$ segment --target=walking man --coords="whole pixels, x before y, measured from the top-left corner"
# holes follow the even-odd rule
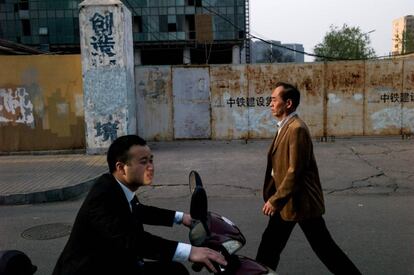
[[[269,151],[263,193],[265,203],[262,210],[264,214],[270,217],[269,222],[262,236],[256,259],[260,262],[276,270],[280,259],[280,255],[284,248],[294,227],[298,223],[304,233],[312,248],[319,258],[333,274],[362,274],[340,248],[336,245],[329,232],[322,216],[325,212],[323,195],[317,166],[314,155],[310,133],[305,123],[298,117],[296,110],[300,102],[300,92],[291,84],[279,82],[272,93],[270,106],[272,114],[278,121],[278,130]]]

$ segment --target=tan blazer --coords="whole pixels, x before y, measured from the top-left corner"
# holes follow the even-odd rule
[[[288,120],[279,133],[275,137],[268,153],[268,160],[263,191],[263,195],[265,202],[269,200],[272,205],[280,212],[282,219],[289,221],[298,221],[321,216],[325,212],[323,195],[317,166],[313,151],[313,147],[309,131],[305,123],[296,115]],[[272,168],[274,172],[272,177]]]

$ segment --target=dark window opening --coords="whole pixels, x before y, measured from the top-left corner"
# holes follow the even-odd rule
[[[202,0],[195,0],[195,6],[198,7],[202,7]]]
[[[195,16],[193,15],[186,15],[186,19],[185,19],[188,25],[188,30],[187,30],[189,34],[188,38],[191,39],[195,39]]]
[[[194,6],[194,0],[187,0],[187,5],[192,6]]]
[[[28,10],[29,8],[29,1],[25,0],[23,0],[19,2],[19,9],[24,10]]]
[[[136,33],[141,33],[143,32],[142,17],[140,16],[134,16],[133,19],[133,32]]]
[[[26,19],[22,20],[21,19],[22,29],[22,34],[25,36],[30,36],[31,34],[31,29],[30,20]]]
[[[148,50],[142,49],[141,52],[141,59],[142,65],[172,65],[183,64],[183,50],[181,49],[158,50]]]
[[[176,32],[177,30],[177,24],[175,23],[169,23],[168,26],[168,32]]]

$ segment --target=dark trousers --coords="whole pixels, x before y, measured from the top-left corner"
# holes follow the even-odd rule
[[[140,273],[138,274],[147,275],[172,274],[177,275],[189,275],[189,273],[185,266],[183,264],[176,262],[161,262],[155,261],[153,262],[149,261],[145,261],[144,265],[140,267]]]
[[[275,213],[272,217],[270,217],[268,225],[263,234],[256,258],[257,261],[275,270],[276,270],[280,259],[280,255],[285,246],[296,223],[298,223],[305,235],[313,250],[319,258],[333,274],[345,274],[352,275],[361,273],[341,249],[337,245],[332,238],[326,226],[324,219],[321,217],[311,219],[298,222],[284,221],[281,217],[279,213]]]

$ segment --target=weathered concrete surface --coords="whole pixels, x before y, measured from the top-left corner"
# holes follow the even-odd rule
[[[81,3],[79,12],[80,34],[84,98],[86,149],[89,154],[101,153],[119,136],[127,134],[136,133],[136,114],[133,54],[132,25],[131,12],[119,1],[92,1],[86,0]]]
[[[363,274],[412,274],[414,270],[414,216],[411,211],[414,200],[414,170],[412,166],[414,159],[414,141],[391,138],[351,139],[338,139],[334,142],[322,143],[315,142],[314,145],[324,191],[327,211],[324,217],[331,233],[338,244],[349,256],[361,270]],[[259,140],[246,143],[241,141],[222,142],[214,141],[194,141],[151,143],[153,149],[156,172],[153,186],[140,189],[139,195],[142,202],[163,207],[188,211],[189,205],[188,173],[192,169],[198,170],[202,178],[209,197],[209,206],[212,211],[217,212],[233,220],[241,229],[247,240],[247,245],[238,253],[251,257],[255,256],[261,235],[267,223],[267,218],[261,214],[260,210],[262,206],[261,191],[266,158],[265,156],[270,140]],[[67,240],[67,237],[42,241],[38,240],[28,240],[21,237],[22,232],[34,226],[52,223],[72,223],[83,199],[73,201],[46,204],[11,206],[0,206],[0,249],[13,248],[25,251],[39,267],[38,275],[50,274],[58,256]],[[278,274],[328,274],[327,270],[320,262],[312,251],[299,228],[295,228],[281,259]],[[172,228],[150,228],[156,233],[166,237],[186,241],[188,237],[188,230],[179,226]]]

